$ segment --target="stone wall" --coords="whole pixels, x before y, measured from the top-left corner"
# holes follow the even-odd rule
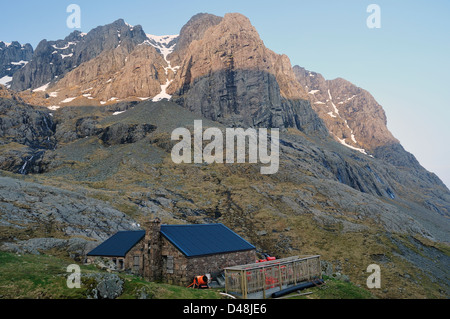
[[[214,275],[220,273],[224,268],[243,264],[254,263],[256,260],[256,254],[255,250],[245,251],[188,258],[184,255],[166,239],[162,237],[162,248],[161,252],[162,264],[162,276],[164,281],[170,284],[173,284],[186,286],[193,282],[194,276],[198,276],[208,274]],[[173,257],[173,270],[168,268],[167,257]]]
[[[132,248],[126,255],[124,259],[124,270],[130,270],[133,274],[142,275],[143,275],[144,263],[144,241],[142,240]],[[135,270],[134,263],[134,259],[135,257],[139,257],[139,267]]]

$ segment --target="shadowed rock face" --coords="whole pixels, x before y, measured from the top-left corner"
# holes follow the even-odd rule
[[[33,47],[29,44],[22,45],[15,41],[9,44],[0,41],[0,79],[6,76],[11,77],[13,76],[13,74],[22,68],[31,61],[33,54]]]
[[[49,149],[54,147],[55,141],[53,137],[55,130],[55,123],[47,110],[37,107],[35,107],[8,99],[0,98],[0,132],[1,144],[5,144],[13,142],[35,148]]]
[[[231,127],[249,127],[296,128],[306,133],[318,133],[326,136],[328,132],[322,122],[312,109],[308,101],[302,100],[290,100],[282,97],[278,83],[274,75],[263,71],[237,70],[232,69],[216,72],[194,80],[189,84],[184,85],[173,97],[173,101],[197,114]]]
[[[0,154],[0,169],[6,170],[22,174],[26,174],[29,172],[42,173],[46,164],[42,161],[46,151],[54,149],[57,143],[55,136],[56,125],[52,117],[47,110],[39,107],[34,107],[13,99],[0,98],[0,146],[3,145],[3,150]]]
[[[100,138],[106,145],[123,144],[130,144],[135,143],[145,138],[148,133],[153,132],[156,128],[155,126],[148,124],[136,124],[132,125],[128,124],[118,123],[104,129],[102,134]]]

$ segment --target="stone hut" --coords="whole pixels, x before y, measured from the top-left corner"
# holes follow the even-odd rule
[[[256,262],[256,250],[254,246],[222,224],[174,225],[161,225],[159,218],[145,224],[145,230],[137,231],[127,231],[119,232],[87,254],[87,262],[92,262],[94,258],[99,257],[107,258],[113,262],[118,270],[128,271],[142,276],[146,279],[152,281],[159,281],[186,286],[193,281],[194,277],[209,274],[213,278],[222,272],[224,268]]]

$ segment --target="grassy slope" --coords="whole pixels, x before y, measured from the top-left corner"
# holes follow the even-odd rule
[[[66,283],[68,274],[66,270],[67,266],[74,262],[67,258],[48,255],[19,255],[10,253],[0,252],[0,298],[13,299],[86,299],[90,291],[89,286],[90,282],[82,279],[82,287],[78,289],[68,289]],[[206,290],[198,290],[158,283],[148,282],[135,275],[118,274],[124,281],[124,292],[118,299],[138,299],[142,291],[151,299],[220,299],[219,290],[214,289]],[[369,299],[374,297],[371,293],[349,282],[344,282],[325,277],[326,284],[320,288],[311,288],[304,291],[314,293],[307,298],[318,299]],[[102,272],[93,266],[80,265],[82,274]]]
[[[75,262],[67,258],[48,255],[19,255],[10,253],[0,252],[0,298],[9,299],[86,299],[90,292],[88,286],[90,282],[82,280],[82,284],[80,289],[68,289],[66,282],[69,273],[66,272],[67,266]],[[221,297],[216,290],[198,290],[158,283],[147,282],[135,276],[121,274],[119,275],[124,281],[124,290],[119,299],[135,299],[139,297],[141,291],[145,292],[150,299],[217,299]],[[93,266],[87,266],[81,265],[81,270],[82,274],[102,272]]]

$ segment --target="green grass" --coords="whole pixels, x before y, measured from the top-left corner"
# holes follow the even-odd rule
[[[86,299],[92,288],[93,280],[82,277],[81,289],[68,289],[66,282],[69,273],[66,272],[67,266],[74,263],[68,258],[46,255],[21,255],[4,252],[0,252],[0,298],[9,299]],[[117,299],[137,299],[144,296],[148,299],[220,299],[219,290],[214,289],[202,290],[146,281],[139,277],[125,274],[119,274],[123,282],[123,294]],[[325,277],[326,285],[308,289],[301,292],[313,292],[306,296],[295,296],[291,298],[334,299],[366,299],[374,298],[371,293],[349,282],[340,281]],[[91,265],[80,265],[82,274],[103,272]]]
[[[92,282],[82,277],[80,289],[69,289],[67,286],[67,276],[70,274],[66,272],[67,266],[74,263],[71,259],[47,255],[19,255],[11,253],[0,252],[0,298],[7,299],[86,299],[90,292]],[[148,282],[136,276],[120,274],[118,275],[124,280],[123,293],[118,299],[136,299],[140,297],[142,292],[149,299],[219,299],[220,296],[217,290],[199,290],[159,283]],[[82,274],[93,273],[98,273],[102,271],[93,266],[80,265]]]
[[[200,290],[189,288],[160,283],[148,282],[139,277],[127,275],[122,278],[125,280],[123,293],[118,299],[135,299],[140,297],[141,293],[145,294],[147,299],[220,299],[220,296],[217,290],[210,289],[206,290]]]
[[[66,284],[67,277],[68,273],[66,273],[67,266],[74,262],[45,255],[18,255],[4,252],[0,252],[0,292],[1,298],[10,299],[74,299],[85,298],[86,289],[69,289]],[[81,267],[85,271],[92,271],[93,267]]]
[[[286,296],[287,299],[374,299],[375,297],[368,291],[364,289],[359,287],[352,283],[338,280],[324,276],[325,284],[319,287],[315,287],[306,289],[300,292],[300,294],[305,294],[298,296],[297,292],[290,295]]]
[[[375,298],[370,292],[365,289],[361,288],[350,282],[347,282],[325,277],[325,285],[322,286],[314,290],[317,295],[320,299],[371,299]]]

